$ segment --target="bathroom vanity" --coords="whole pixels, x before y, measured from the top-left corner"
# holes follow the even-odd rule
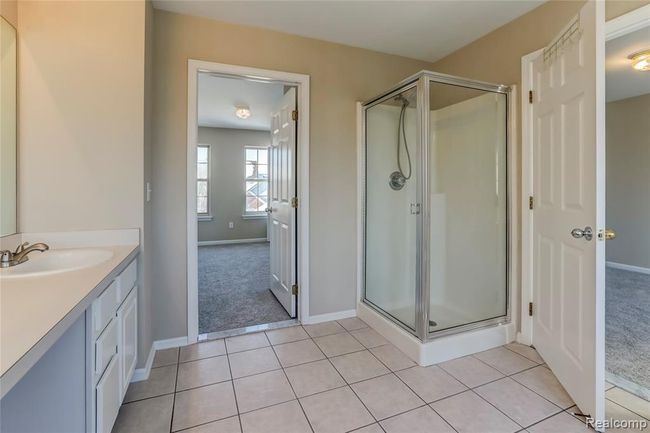
[[[20,242],[45,242],[51,249],[43,253],[34,253],[26,263],[0,271],[0,432],[50,431],[110,433],[137,363],[137,326],[139,230],[115,230],[111,231],[49,234],[19,234]],[[7,241],[3,239],[3,249]]]

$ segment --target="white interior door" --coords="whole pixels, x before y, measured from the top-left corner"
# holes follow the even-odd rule
[[[604,100],[600,100],[602,82],[599,74],[604,74],[604,63],[600,50],[605,50],[600,21],[604,21],[603,3],[589,1],[578,15],[533,64],[533,94],[532,119],[534,209],[532,213],[533,231],[533,344],[583,413],[603,420],[604,411],[604,242],[599,241],[598,232],[604,228],[604,143],[599,123],[603,120]]]
[[[283,96],[278,105],[272,114],[272,139],[269,151],[269,206],[268,210],[270,222],[270,245],[271,289],[273,293],[291,317],[296,317],[296,297],[293,293],[296,272],[295,235],[296,212],[292,202],[296,196],[295,177],[296,129],[296,121],[293,114],[296,109],[296,88],[290,88]]]

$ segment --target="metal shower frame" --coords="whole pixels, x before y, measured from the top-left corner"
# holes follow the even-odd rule
[[[476,329],[509,323],[511,319],[511,286],[510,282],[511,268],[510,227],[510,179],[508,175],[508,157],[511,143],[510,130],[510,113],[512,101],[512,90],[509,86],[484,82],[424,70],[403,80],[388,90],[362,103],[362,142],[363,190],[362,205],[363,215],[361,287],[361,301],[378,313],[424,342],[437,338]],[[430,331],[429,322],[430,282],[430,268],[429,264],[431,223],[429,196],[429,135],[430,123],[429,114],[430,108],[429,99],[431,82],[451,85],[506,95],[506,165],[505,169],[506,177],[506,309],[505,315],[453,327],[438,331]],[[416,280],[415,330],[409,327],[366,299],[366,254],[367,198],[366,194],[367,150],[366,134],[367,120],[366,112],[369,108],[386,101],[412,88],[417,88],[417,109],[416,128],[419,133],[416,137],[416,146],[419,151],[419,160],[412,165],[417,168],[414,178],[416,183],[416,200],[419,205],[420,211],[416,218]]]

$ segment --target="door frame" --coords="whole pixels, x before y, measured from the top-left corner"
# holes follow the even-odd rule
[[[258,81],[280,82],[296,86],[299,115],[296,138],[297,159],[296,180],[298,202],[296,235],[297,239],[297,271],[296,280],[300,289],[298,297],[297,320],[305,323],[309,318],[309,124],[310,76],[301,74],[243,66],[188,59],[187,92],[187,199],[186,205],[187,221],[187,321],[188,343],[197,342],[199,337],[198,324],[198,222],[196,208],[196,149],[198,130],[197,106],[198,102],[198,72],[208,72],[231,77]]]
[[[532,317],[528,315],[528,304],[533,301],[533,254],[532,223],[531,212],[526,207],[529,196],[533,196],[533,169],[534,165],[532,143],[531,107],[528,101],[528,90],[532,88],[533,81],[532,68],[533,61],[543,53],[543,48],[526,55],[521,58],[522,84],[521,100],[522,122],[522,184],[521,195],[522,211],[521,222],[522,231],[521,298],[521,330],[517,336],[517,341],[524,344],[532,344],[533,332],[532,328],[533,322]],[[604,28],[604,42],[614,39],[650,25],[650,5],[646,5],[606,22]],[[598,157],[599,169],[598,181],[601,188],[605,188],[605,154]],[[597,82],[597,92],[604,96],[600,99],[604,102],[605,86],[605,70],[599,72],[599,78]],[[599,129],[597,133],[598,139],[605,141],[604,118],[598,119]],[[604,288],[605,268],[598,270],[598,278]],[[599,228],[605,228],[605,215],[598,216]],[[604,309],[604,290],[599,303]],[[600,54],[604,56],[605,46],[600,47]],[[604,115],[604,106],[599,114]],[[601,247],[603,256],[606,250]],[[604,342],[601,346],[604,352]]]

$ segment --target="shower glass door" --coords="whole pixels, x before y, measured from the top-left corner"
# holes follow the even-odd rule
[[[373,103],[365,109],[366,164],[365,183],[365,301],[412,332],[416,332],[417,241],[416,237],[419,211],[417,196],[418,190],[419,140],[418,127],[417,90],[414,83],[409,87],[384,97]]]
[[[432,333],[504,317],[507,313],[507,202],[506,155],[507,95],[503,93],[433,81],[429,82],[428,172],[429,246],[429,332]]]

